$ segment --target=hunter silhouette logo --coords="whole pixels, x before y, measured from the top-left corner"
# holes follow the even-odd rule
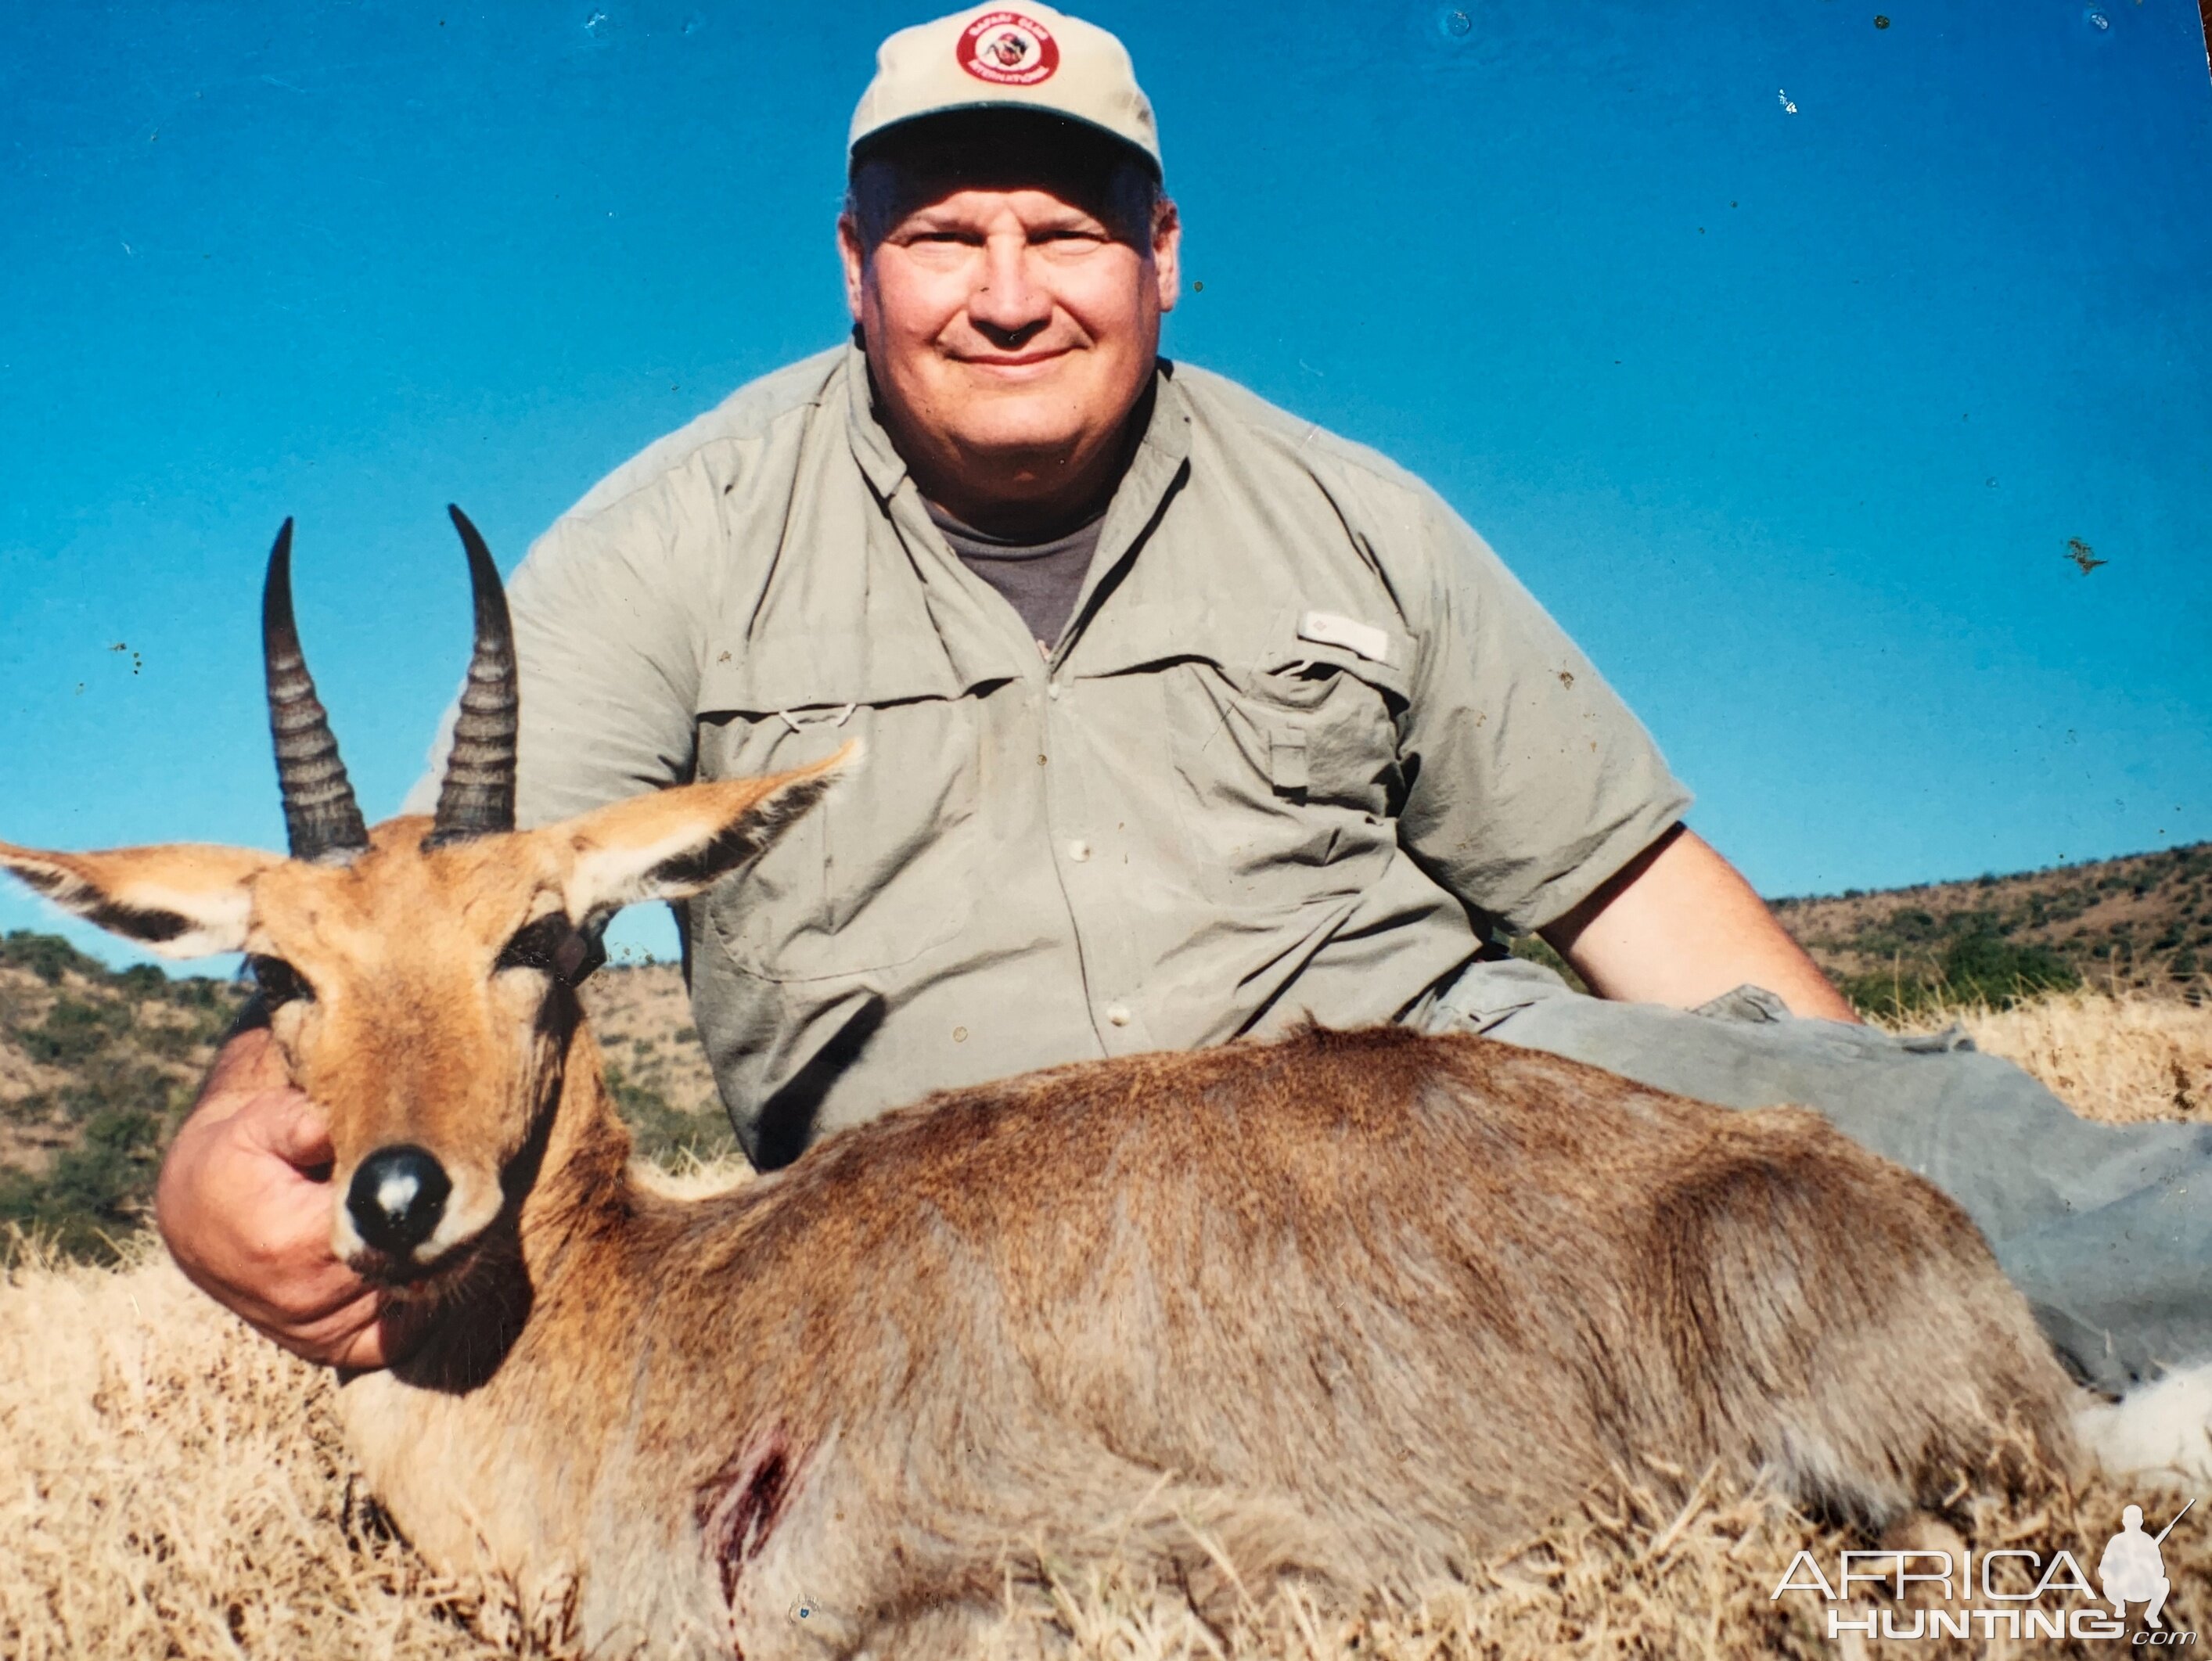
[[[1019,12],[1003,10],[986,14],[974,21],[960,36],[955,50],[961,66],[969,76],[996,84],[1029,86],[1047,80],[1058,68],[1060,58],[1058,43],[1042,25]]]
[[[2100,1560],[2098,1575],[2106,1599],[2111,1603],[2118,1618],[2125,1620],[2127,1602],[2140,1601],[2147,1605],[2143,1612],[2146,1627],[2163,1630],[2160,1611],[2172,1587],[2164,1570],[2160,1545],[2195,1502],[2193,1498],[2155,1537],[2143,1534],[2142,1508],[2130,1504],[2124,1512],[2122,1531],[2112,1537]]]
[[[2131,1504],[2097,1561],[2097,1586],[2093,1586],[2075,1555],[2063,1548],[2049,1555],[2013,1546],[1968,1551],[1877,1549],[1842,1552],[1832,1580],[1809,1551],[1798,1551],[1770,1596],[1771,1602],[1788,1592],[1814,1592],[1828,1603],[1825,1627],[1831,1640],[1849,1634],[1893,1641],[1936,1638],[2124,1640],[2135,1647],[2194,1646],[2197,1634],[2167,1628],[2160,1614],[2171,1588],[2159,1547],[2197,1502],[2192,1498],[2154,1537],[2144,1531],[2142,1509]],[[1905,1607],[1909,1588],[1917,1584],[1942,1600],[1936,1607]],[[2142,1629],[2128,1634],[2128,1604],[2143,1604]],[[1864,1601],[1855,1587],[1875,1591],[1883,1602]]]

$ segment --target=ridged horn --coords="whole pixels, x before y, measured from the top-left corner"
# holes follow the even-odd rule
[[[457,506],[447,509],[462,540],[469,563],[474,606],[475,643],[443,778],[434,827],[422,843],[425,849],[514,829],[519,700],[511,624],[500,575],[481,535]]]
[[[297,633],[289,574],[294,522],[288,517],[277,535],[269,561],[263,603],[264,667],[274,749],[290,852],[295,859],[340,864],[369,847],[367,830],[325,710],[307,670]]]

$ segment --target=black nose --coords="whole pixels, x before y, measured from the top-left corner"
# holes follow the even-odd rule
[[[402,1144],[380,1149],[361,1161],[349,1191],[348,1207],[358,1232],[369,1246],[393,1258],[406,1258],[435,1229],[451,1191],[451,1181],[434,1155],[416,1146]]]

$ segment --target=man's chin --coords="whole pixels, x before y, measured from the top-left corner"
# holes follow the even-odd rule
[[[1070,468],[1086,448],[1087,429],[1070,422],[1068,400],[1009,397],[981,403],[963,413],[969,418],[945,423],[944,431],[972,472],[971,487],[979,485],[990,495],[1011,500],[1047,496],[1065,485]]]

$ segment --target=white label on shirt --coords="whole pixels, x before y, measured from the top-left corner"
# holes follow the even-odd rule
[[[1316,610],[1304,612],[1297,633],[1300,639],[1344,647],[1370,661],[1386,664],[1389,661],[1389,637],[1382,628],[1340,615]]]

